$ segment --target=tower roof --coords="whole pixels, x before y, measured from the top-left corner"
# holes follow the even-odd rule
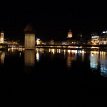
[[[31,33],[29,34],[35,33],[33,28],[31,24],[29,24],[25,27],[24,32],[27,33]]]

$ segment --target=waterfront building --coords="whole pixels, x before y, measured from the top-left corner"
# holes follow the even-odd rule
[[[107,31],[103,31],[99,36],[97,35],[93,35],[92,34],[91,39],[90,43],[93,45],[107,45]]]
[[[100,37],[95,35],[91,37],[91,44],[94,45],[99,45],[100,39]]]
[[[4,31],[0,32],[0,43],[4,43],[4,32],[2,32]]]
[[[103,45],[107,45],[107,31],[103,31],[99,39],[100,39],[100,44]]]

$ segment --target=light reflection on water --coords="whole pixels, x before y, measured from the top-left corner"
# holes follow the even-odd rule
[[[105,52],[100,52],[100,65],[101,75],[106,76],[107,76],[107,53]]]
[[[59,58],[61,54],[64,61],[65,60],[66,60],[66,64],[65,64],[68,68],[72,68],[72,65],[73,61],[78,61],[79,59],[82,63],[83,62],[87,60],[85,57],[87,53],[86,51],[82,50],[75,50],[59,49],[53,49],[51,48],[47,49],[41,48],[37,48],[34,50],[25,50],[21,49],[18,51],[13,50],[9,49],[8,52],[0,51],[0,64],[4,64],[5,63],[5,59],[7,56],[7,54],[11,55],[13,53],[19,52],[19,58],[23,58],[24,60],[25,67],[26,66],[35,66],[35,64],[40,62],[42,60],[42,56],[46,54],[47,53],[50,59],[51,55],[52,56],[58,55]],[[90,69],[98,71],[100,70],[100,74],[103,76],[107,76],[107,52],[101,51],[89,51],[87,52],[91,54],[88,54],[89,61],[87,61],[90,67]],[[23,55],[24,52],[24,57]],[[13,55],[12,57],[14,57]],[[78,65],[77,66],[78,68]]]
[[[107,52],[99,51],[101,52],[97,51],[91,51],[90,54],[90,68],[98,70],[99,67],[100,69],[101,75],[103,76],[107,76]]]
[[[0,51],[0,64],[4,64],[5,54],[5,52]]]
[[[71,62],[72,64],[72,61],[76,60],[77,52],[77,50],[68,50],[67,53],[67,67],[71,67],[72,66]]]
[[[35,51],[33,50],[25,50],[25,55],[24,56],[25,60],[24,58],[25,62],[25,65],[28,66],[34,66],[35,64]]]
[[[99,56],[98,58],[99,55],[99,52],[95,51],[91,51],[90,54],[90,67],[93,69],[97,69],[98,65]]]
[[[38,50],[36,52],[36,59],[39,63],[40,58],[40,54]]]

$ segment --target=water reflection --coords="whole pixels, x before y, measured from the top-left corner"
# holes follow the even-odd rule
[[[98,65],[99,56],[99,52],[97,51],[91,51],[90,54],[90,67],[93,69],[97,69]]]
[[[106,52],[100,52],[100,67],[101,75],[106,76],[107,76],[107,56]]]
[[[107,52],[101,51],[87,51],[87,54],[86,51],[82,50],[72,50],[62,49],[46,48],[48,49],[41,48],[37,48],[34,50],[24,50],[20,49],[16,51],[15,49],[11,49],[9,48],[7,52],[0,51],[0,64],[4,64],[7,61],[7,59],[11,57],[12,58],[16,57],[22,59],[22,61],[24,57],[24,60],[26,66],[35,66],[37,62],[38,63],[41,63],[42,59],[43,58],[47,58],[47,55],[51,60],[51,57],[53,62],[55,57],[56,58],[60,57],[62,61],[64,61],[65,64],[66,62],[65,66],[71,69],[73,65],[72,63],[75,61],[75,65],[77,61],[79,63],[88,62],[85,64],[88,64],[92,70],[92,71],[96,71],[101,72],[99,73],[103,76],[107,76]],[[77,65],[76,65],[77,67],[79,66]],[[24,56],[23,55],[24,52]],[[41,58],[41,62],[40,60]],[[28,67],[30,68],[32,67]],[[5,62],[4,61],[5,59]]]
[[[4,64],[5,54],[5,52],[0,51],[0,63],[3,64]]]
[[[91,51],[90,54],[90,68],[95,69],[98,71],[100,70],[102,76],[107,76],[107,53],[102,51],[98,52],[100,51]],[[100,68],[100,69],[99,70],[99,68]]]
[[[39,63],[40,57],[40,53],[38,49],[36,49],[36,61],[38,61]]]
[[[72,66],[71,65],[72,61],[76,60],[77,52],[77,50],[68,50],[67,53],[68,51],[67,56],[67,66],[68,68]]]
[[[35,64],[35,51],[33,50],[25,50],[25,57],[24,55],[25,61],[25,65],[28,66],[34,66]]]

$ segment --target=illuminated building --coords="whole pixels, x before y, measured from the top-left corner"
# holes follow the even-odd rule
[[[4,32],[1,32],[0,35],[0,43],[4,43]]]
[[[100,44],[102,45],[106,45],[107,43],[107,31],[103,31],[100,37]]]
[[[103,31],[100,36],[94,35],[91,37],[91,44],[94,45],[107,45],[107,31]]]
[[[41,41],[38,37],[36,40],[36,44],[39,45],[41,44]]]
[[[99,45],[100,39],[99,41],[99,36],[92,36],[91,39],[91,44],[94,45]]]
[[[50,45],[54,45],[54,40],[51,40],[49,43]]]
[[[25,49],[35,49],[35,34],[31,26],[29,24],[28,27],[27,25],[24,31],[25,33]]]
[[[69,30],[67,38],[72,38],[72,34],[71,30]]]

